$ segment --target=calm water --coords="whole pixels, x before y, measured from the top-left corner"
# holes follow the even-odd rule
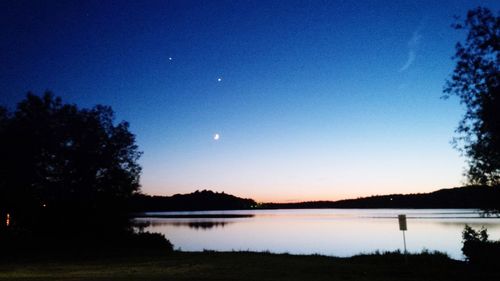
[[[146,224],[145,231],[160,232],[173,243],[175,248],[185,251],[215,250],[220,251],[242,250],[267,251],[277,253],[310,254],[316,253],[335,256],[350,256],[360,253],[368,253],[378,250],[382,251],[402,249],[403,245],[402,233],[399,229],[397,215],[406,214],[408,218],[408,229],[406,233],[407,249],[411,252],[418,252],[424,249],[446,252],[454,259],[463,259],[461,252],[461,232],[465,224],[478,228],[486,226],[491,239],[500,239],[500,218],[482,218],[477,210],[451,209],[414,210],[382,209],[306,209],[295,210],[206,211],[200,212],[176,212],[146,213],[153,216],[164,215],[169,216],[178,215],[190,217],[162,218],[136,218],[137,222]],[[253,215],[239,218],[235,215]],[[210,218],[211,214],[219,217]]]

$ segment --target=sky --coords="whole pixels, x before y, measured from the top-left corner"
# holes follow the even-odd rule
[[[283,202],[314,200],[334,200],[379,194],[428,192],[463,185],[466,162],[450,143],[464,110],[457,99],[441,100],[444,83],[453,71],[454,45],[466,35],[451,28],[455,16],[464,17],[469,9],[482,6],[499,11],[499,1],[185,1],[0,1],[0,103],[12,109],[30,91],[40,95],[48,89],[65,101],[85,108],[100,104],[110,105],[115,111],[117,121],[129,121],[143,155],[140,160],[143,170],[141,178],[142,191],[147,194],[170,195],[208,189],[257,200]]]

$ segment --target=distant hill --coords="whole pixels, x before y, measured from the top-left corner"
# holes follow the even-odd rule
[[[178,194],[171,196],[151,196],[143,194],[136,194],[131,200],[130,204],[132,211],[136,212],[157,211],[178,211],[211,210],[228,210],[249,209],[257,205],[257,204],[254,200],[241,198],[224,193],[225,192],[220,193],[207,190],[198,191],[188,194]]]
[[[381,195],[344,200],[334,201],[316,201],[293,203],[266,203],[259,206],[262,208],[279,209],[302,208],[469,208],[492,209],[500,209],[500,187],[491,187],[469,186],[467,187],[460,187],[448,189],[443,189],[429,193],[408,194],[406,195],[401,194]]]
[[[132,198],[130,204],[132,211],[136,212],[159,211],[185,211],[208,210],[241,210],[257,208],[262,209],[301,209],[326,208],[446,208],[500,209],[500,187],[467,186],[448,189],[443,189],[429,193],[380,195],[336,201],[315,201],[291,203],[267,203],[257,204],[254,200],[237,197],[223,192],[219,193],[208,190],[198,191],[188,194],[178,194],[171,196],[154,196],[138,194]]]

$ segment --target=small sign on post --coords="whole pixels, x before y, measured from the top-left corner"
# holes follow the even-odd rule
[[[398,215],[399,224],[399,228],[401,231],[405,231],[407,230],[407,226],[406,215],[402,214],[403,215]]]
[[[402,215],[398,215],[399,227],[399,228],[403,233],[404,250],[405,258],[405,263],[408,263],[407,256],[406,242],[405,235],[405,231],[407,230],[407,226],[406,215],[404,214],[400,214]]]

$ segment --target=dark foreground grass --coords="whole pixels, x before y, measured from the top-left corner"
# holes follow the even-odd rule
[[[463,262],[452,260],[443,255],[429,254],[409,255],[407,265],[403,256],[399,254],[378,254],[357,256],[350,258],[339,258],[320,256],[303,256],[280,254],[241,252],[177,252],[166,254],[155,252],[133,253],[95,256],[58,256],[44,257],[40,255],[0,261],[0,280],[163,280],[356,280],[399,280],[500,280],[500,271],[496,270],[486,272],[470,267]]]

